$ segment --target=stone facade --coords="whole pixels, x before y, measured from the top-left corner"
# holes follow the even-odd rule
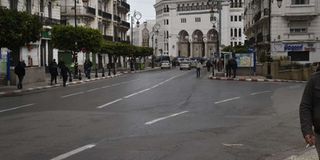
[[[307,63],[320,62],[320,40],[319,42],[320,32],[319,28],[320,24],[320,19],[319,15],[320,11],[319,7],[320,3],[318,0],[289,0],[275,1],[251,0],[245,1],[245,33],[249,40],[249,44],[254,47],[259,57],[271,54],[272,59],[280,59],[280,57],[289,57],[292,61],[296,61],[302,63]],[[271,17],[269,17],[270,7],[271,5]],[[271,19],[271,26],[270,22]]]
[[[210,15],[211,7],[206,0],[157,0],[154,6],[156,10],[156,23],[160,24],[159,36],[157,36],[158,48],[158,55],[167,55],[173,57],[181,56],[190,57],[212,57],[214,52],[217,52],[217,50],[230,45],[235,46],[244,44],[245,37],[243,33],[243,24],[242,20],[243,12],[243,1],[222,1],[221,20],[221,24],[219,24],[219,13],[214,13],[214,24],[212,24]],[[218,48],[219,35],[221,36],[221,46]],[[221,33],[219,34],[219,26],[221,29]]]

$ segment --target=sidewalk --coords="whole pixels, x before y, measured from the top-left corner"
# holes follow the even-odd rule
[[[18,95],[22,93],[38,90],[40,90],[58,87],[62,87],[62,80],[58,75],[57,80],[58,84],[50,85],[50,74],[47,74],[46,77],[46,81],[44,82],[40,82],[25,84],[23,85],[23,89],[18,91],[17,86],[0,86],[0,97],[5,96],[13,96]],[[102,73],[98,73],[98,77],[96,79],[95,74],[95,72],[91,73],[91,79],[87,79],[84,74],[83,76],[82,74],[82,80],[75,79],[74,78],[72,82],[69,82],[68,80],[67,85],[71,86],[70,85],[82,84],[93,81],[105,79],[108,79],[120,76],[124,74],[129,74],[146,72],[151,71],[157,70],[161,69],[157,67],[155,68],[147,68],[144,70],[132,71],[134,72],[128,71],[121,71],[114,75],[108,76],[108,72],[105,72],[105,77],[102,77]]]
[[[296,155],[286,158],[285,160],[319,160],[316,149],[313,147],[313,148],[307,151],[301,155],[298,156]]]

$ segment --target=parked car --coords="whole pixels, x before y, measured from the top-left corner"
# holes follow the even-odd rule
[[[180,63],[180,70],[186,69],[191,70],[191,68],[190,61],[183,61],[181,62]]]
[[[161,67],[161,69],[166,69],[164,68],[170,69],[171,67],[170,62],[168,61],[162,61],[160,65]]]

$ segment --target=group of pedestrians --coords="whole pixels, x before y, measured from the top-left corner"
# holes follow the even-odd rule
[[[238,72],[236,72],[238,67],[237,60],[236,62],[235,58],[230,58],[232,59],[229,59],[226,65],[226,77],[231,78],[233,75],[233,78],[236,78],[236,73]]]

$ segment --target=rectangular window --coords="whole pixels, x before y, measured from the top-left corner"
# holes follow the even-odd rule
[[[233,16],[230,16],[231,22],[233,22]]]
[[[298,5],[305,4],[309,4],[309,0],[292,0],[292,5]]]
[[[195,22],[201,22],[201,18],[200,17],[196,17],[195,20]]]
[[[239,19],[240,23],[242,20],[242,16],[240,14]]]
[[[238,21],[238,16],[234,16],[235,23],[236,22]]]
[[[186,18],[181,18],[181,23],[186,23]]]
[[[230,36],[233,37],[233,29],[231,27],[230,32]]]
[[[31,0],[26,0],[26,12],[30,14],[32,13],[32,7]]]
[[[242,37],[242,29],[240,27],[238,31],[239,31],[239,37]]]
[[[307,29],[305,28],[290,28],[290,33],[306,33],[307,31]]]
[[[235,28],[234,31],[234,37],[237,37],[237,28]]]

